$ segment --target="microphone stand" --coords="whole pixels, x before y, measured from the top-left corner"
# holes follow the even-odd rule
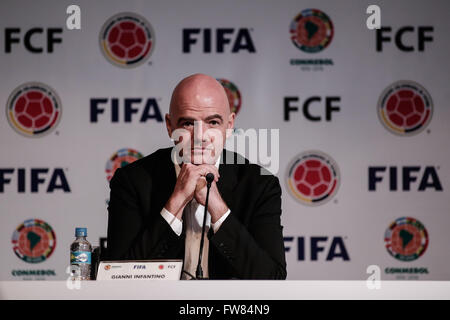
[[[204,213],[202,229],[202,235],[200,245],[198,261],[196,272],[196,280],[204,280],[208,278],[203,278],[203,271],[201,265],[202,257],[204,242],[205,230],[207,211],[208,205],[209,195],[211,184],[214,179],[214,175],[212,173],[208,173],[206,176],[207,186],[207,191],[206,196]]]

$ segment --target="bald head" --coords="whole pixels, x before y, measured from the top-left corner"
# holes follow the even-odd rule
[[[178,83],[173,92],[170,104],[169,114],[172,116],[173,114],[178,112],[180,108],[183,108],[191,104],[191,107],[207,108],[214,106],[220,108],[227,117],[230,112],[229,104],[227,96],[223,87],[216,79],[204,74],[195,74],[185,78]]]

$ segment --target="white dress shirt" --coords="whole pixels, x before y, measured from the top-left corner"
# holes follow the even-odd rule
[[[186,223],[185,255],[184,264],[184,270],[195,276],[196,267],[198,262],[198,258],[204,214],[204,206],[199,204],[194,198],[185,206],[183,214],[183,221],[180,220],[167,210],[164,207],[161,212],[162,217],[166,220],[173,230],[178,236],[181,235],[183,227],[183,223]],[[215,234],[218,231],[221,225],[230,213],[230,209],[215,223],[211,223],[211,216],[209,212],[207,212],[205,227],[205,233],[202,261],[202,268],[204,277],[208,277],[208,261],[209,241],[206,235],[208,232],[211,225]],[[177,162],[174,161],[177,178],[181,169]],[[215,166],[219,169],[220,160],[220,156],[216,162]],[[188,279],[191,278],[184,273],[183,272],[182,279]]]

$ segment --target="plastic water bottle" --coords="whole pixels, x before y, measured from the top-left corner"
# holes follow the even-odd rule
[[[91,266],[91,257],[92,247],[90,243],[86,240],[87,234],[87,228],[75,228],[75,234],[76,238],[74,242],[70,245],[70,253],[71,275],[73,280],[90,280]]]

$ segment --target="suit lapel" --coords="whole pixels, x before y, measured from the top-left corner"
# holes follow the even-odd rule
[[[153,175],[155,178],[153,182],[153,191],[152,191],[154,195],[153,199],[155,199],[157,203],[155,207],[159,209],[158,212],[163,208],[173,191],[175,186],[176,180],[176,176],[174,164],[171,160],[171,152],[172,148],[167,148],[162,151],[159,159],[157,159],[155,169]]]
[[[222,153],[222,159],[220,164],[219,169],[220,178],[217,184],[218,189],[223,199],[231,210],[233,206],[233,191],[236,185],[237,181],[237,168],[235,154],[225,149],[224,149]]]

